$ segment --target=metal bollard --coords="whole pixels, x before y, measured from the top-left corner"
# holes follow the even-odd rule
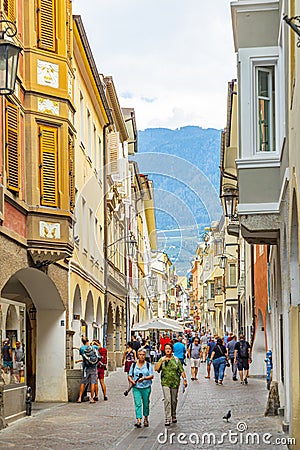
[[[31,416],[32,404],[32,391],[31,387],[27,387],[26,398],[26,416]]]

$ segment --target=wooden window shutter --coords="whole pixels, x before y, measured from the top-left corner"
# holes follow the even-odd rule
[[[56,50],[56,43],[55,10],[56,0],[38,0],[37,17],[38,44],[39,48],[55,52]]]
[[[6,164],[7,184],[7,188],[14,191],[19,192],[20,188],[20,164],[19,141],[19,111],[18,107],[12,104],[7,102],[6,105]]]
[[[118,169],[119,149],[119,132],[112,132],[108,134],[108,139],[109,159],[109,168],[108,172],[113,174],[118,173]]]
[[[72,40],[71,41],[72,23],[72,1],[70,0],[66,0],[66,40],[67,52],[68,56],[71,56],[72,52],[71,44]]]
[[[70,211],[74,212],[75,202],[75,175],[74,168],[75,170],[74,157],[74,141],[73,136],[69,135],[68,139],[69,169],[69,191],[70,207]]]
[[[39,129],[40,171],[40,183],[41,205],[48,206],[57,207],[58,203],[57,158],[57,129],[52,127],[44,126],[40,126]]]
[[[14,22],[16,18],[15,7],[16,0],[4,0],[3,5],[4,11],[8,19],[9,20],[13,22]]]

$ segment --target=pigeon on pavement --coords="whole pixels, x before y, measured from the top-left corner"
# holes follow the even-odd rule
[[[231,414],[231,410],[229,410],[227,414],[224,416],[223,415],[223,419],[227,420],[228,423],[229,418],[230,420]]]

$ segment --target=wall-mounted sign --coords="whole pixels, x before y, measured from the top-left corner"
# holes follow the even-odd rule
[[[49,86],[54,88],[58,88],[59,86],[59,68],[58,64],[54,64],[46,61],[38,60],[37,63],[37,80],[38,84],[43,85]]]
[[[55,223],[40,221],[40,237],[50,239],[58,239],[61,237],[60,234],[60,223]]]
[[[38,111],[50,114],[59,115],[59,102],[57,101],[53,101],[49,99],[39,97],[38,100]]]

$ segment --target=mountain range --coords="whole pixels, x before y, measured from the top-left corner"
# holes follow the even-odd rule
[[[166,252],[174,264],[179,275],[185,275],[191,268],[190,263],[205,227],[215,220],[219,220],[221,216],[221,208],[219,196],[219,190],[220,174],[219,176],[221,130],[211,128],[205,129],[195,126],[186,126],[174,130],[163,128],[150,128],[138,132],[139,150],[134,159],[138,162],[140,172],[147,174],[154,183],[154,193],[158,242],[158,249]]]

